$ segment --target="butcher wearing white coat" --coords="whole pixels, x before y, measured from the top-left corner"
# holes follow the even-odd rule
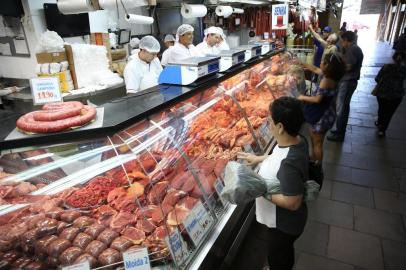
[[[179,26],[177,30],[176,37],[176,41],[174,46],[170,50],[170,54],[168,58],[168,63],[182,63],[182,60],[192,57],[200,57],[204,56],[193,44],[193,36],[194,28],[190,25],[184,24]]]
[[[127,92],[127,93],[135,93],[142,90],[158,85],[158,79],[160,74],[162,70],[162,67],[158,58],[157,59],[157,55],[160,50],[160,45],[158,41],[154,37],[150,36],[145,36],[140,40],[139,47],[140,51],[136,54],[132,56],[132,58],[125,68],[124,72],[124,76]]]
[[[206,55],[217,55],[221,52],[220,51],[219,47],[217,46],[220,42],[221,34],[220,28],[212,26],[212,27],[207,28],[204,32],[205,32],[205,37],[203,41],[195,47],[202,52]]]

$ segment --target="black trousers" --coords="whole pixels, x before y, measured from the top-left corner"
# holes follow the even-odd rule
[[[295,255],[294,250],[294,241],[301,235],[291,235],[283,232],[275,228],[271,228],[259,223],[255,220],[251,226],[240,249],[237,254],[236,258],[231,269],[257,270],[261,270],[268,264],[270,270],[290,270],[293,268]]]
[[[378,129],[381,131],[385,132],[388,127],[392,117],[400,104],[402,100],[402,98],[390,99],[388,99],[377,97],[378,105],[379,105],[378,110]]]

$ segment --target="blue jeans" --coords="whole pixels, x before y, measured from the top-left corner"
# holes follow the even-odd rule
[[[346,128],[348,121],[350,110],[350,104],[352,96],[357,86],[357,80],[353,79],[355,80],[350,80],[340,81],[338,87],[338,91],[336,103],[336,111],[337,115],[335,128],[332,132],[338,136],[343,137],[345,136]]]

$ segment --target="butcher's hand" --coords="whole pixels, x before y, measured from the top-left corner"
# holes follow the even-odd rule
[[[261,162],[265,159],[264,156],[257,156],[253,154],[243,152],[239,152],[237,155],[237,158],[243,160],[247,161],[247,165],[252,166],[254,166]]]

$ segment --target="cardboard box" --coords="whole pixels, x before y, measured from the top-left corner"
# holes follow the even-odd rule
[[[68,63],[69,64],[69,68],[71,75],[74,87],[74,89],[78,89],[78,87],[76,73],[73,56],[72,47],[69,45],[65,45],[65,49]]]
[[[37,61],[39,64],[48,63],[59,63],[65,61],[67,61],[67,56],[65,51],[61,52],[43,53],[37,53],[36,55]]]

